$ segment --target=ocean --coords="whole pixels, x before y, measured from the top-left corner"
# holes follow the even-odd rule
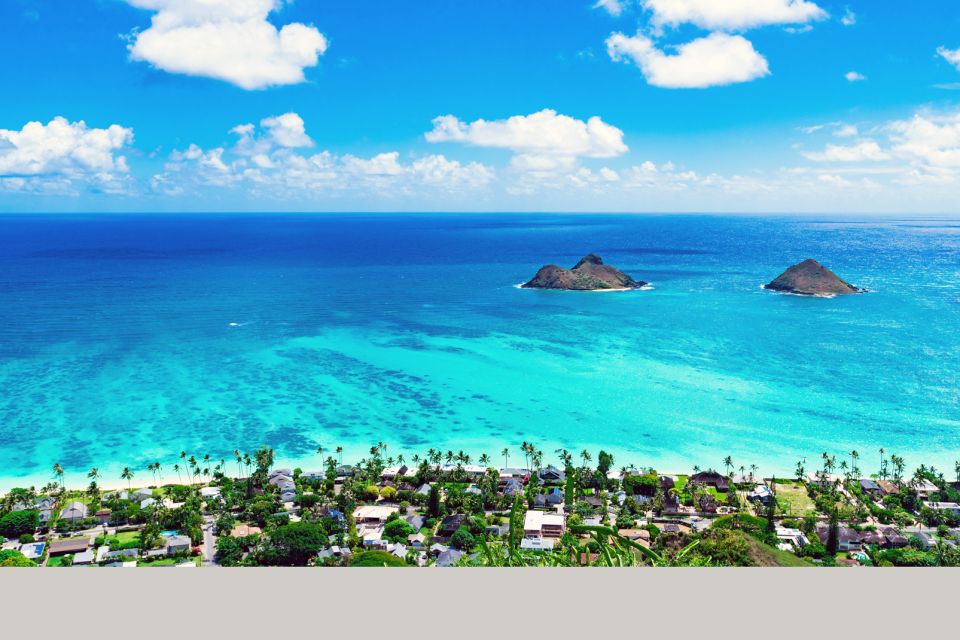
[[[960,448],[960,219],[888,218],[557,215],[541,214],[271,215],[73,215],[0,215],[0,489],[49,482],[54,462],[64,467],[68,484],[86,484],[86,470],[98,466],[107,485],[119,485],[123,466],[135,470],[134,484],[153,480],[145,465],[159,460],[167,482],[181,450],[233,464],[232,451],[271,445],[280,463],[320,468],[316,449],[343,447],[345,460],[361,457],[378,441],[388,444],[387,456],[421,454],[430,448],[490,455],[493,461],[523,463],[520,442],[532,442],[554,463],[557,448],[613,452],[616,465],[653,466],[664,472],[723,466],[723,458],[765,474],[790,474],[799,459],[814,470],[823,451],[845,459],[856,448],[864,472],[876,472],[881,447],[915,465],[931,463],[951,477]],[[588,252],[652,285],[652,290],[602,293],[521,290],[516,287],[549,262],[569,267]],[[806,257],[818,259],[846,280],[871,290],[864,295],[818,300],[764,291],[760,285]]]

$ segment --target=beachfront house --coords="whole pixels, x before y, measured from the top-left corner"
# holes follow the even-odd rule
[[[67,521],[74,522],[85,519],[88,515],[88,509],[86,505],[81,502],[69,502],[60,513],[60,518]]]
[[[544,483],[561,483],[565,481],[565,473],[553,465],[549,465],[538,472],[538,478]]]
[[[730,485],[729,480],[724,476],[716,471],[708,470],[691,475],[688,479],[688,483],[696,483],[701,485],[712,486],[719,492],[725,492],[729,491]]]

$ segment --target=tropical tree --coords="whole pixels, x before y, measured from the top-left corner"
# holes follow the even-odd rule
[[[128,491],[132,490],[131,481],[134,476],[134,472],[130,471],[129,467],[124,467],[120,477],[128,481]]]
[[[507,467],[509,466],[509,455],[510,455],[508,447],[504,447],[501,452],[501,454],[504,458],[504,466]]]
[[[64,483],[64,470],[62,466],[58,463],[53,465],[53,473],[55,477],[61,486],[61,491],[65,490]]]

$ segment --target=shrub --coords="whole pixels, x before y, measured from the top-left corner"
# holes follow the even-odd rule
[[[261,560],[264,565],[273,566],[305,566],[310,559],[326,546],[327,536],[323,528],[315,524],[306,522],[299,522],[279,526],[270,534],[269,539],[261,553]]]
[[[35,542],[35,539],[33,535],[29,533],[26,533],[19,536],[19,540],[18,540],[20,544],[25,544]]]
[[[413,527],[408,523],[401,519],[396,519],[387,523],[384,527],[383,536],[389,541],[395,543],[405,541],[414,531]]]
[[[475,541],[474,537],[466,527],[461,526],[451,537],[450,541],[450,545],[461,550],[469,550],[475,545]]]
[[[368,485],[364,490],[364,495],[367,499],[372,500],[376,500],[380,496],[380,492],[378,488],[374,485]]]
[[[379,494],[382,499],[388,501],[392,501],[396,497],[397,491],[395,488],[388,486],[380,490]]]
[[[18,551],[12,550],[0,550],[0,567],[33,567],[37,566],[36,563],[26,558],[23,554]]]

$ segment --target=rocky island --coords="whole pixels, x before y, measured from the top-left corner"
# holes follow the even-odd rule
[[[764,288],[775,291],[804,295],[824,297],[862,293],[864,291],[844,281],[831,271],[813,259],[806,259],[800,263],[792,266],[771,282],[766,284]]]
[[[585,291],[620,290],[638,289],[648,285],[643,281],[637,281],[621,271],[609,265],[605,265],[600,257],[591,253],[583,258],[570,270],[554,265],[543,266],[530,281],[523,284],[520,288],[543,289],[578,290]]]

